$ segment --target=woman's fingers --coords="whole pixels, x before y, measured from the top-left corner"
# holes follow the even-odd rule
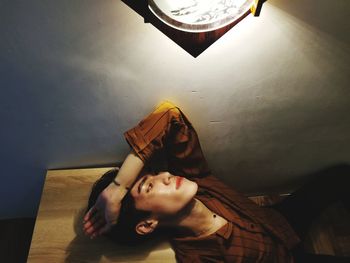
[[[87,213],[84,218],[83,225],[84,231],[86,231],[93,223],[97,221],[100,216],[99,213],[98,209],[94,206],[90,208],[90,209]]]
[[[83,218],[83,229],[85,234],[93,238],[101,234],[108,232],[111,228],[112,225],[116,224],[120,209],[120,200],[115,200],[114,196],[109,194],[104,196],[100,194],[100,195],[94,206],[90,208]]]
[[[105,220],[102,218],[101,218],[98,220],[92,225],[91,226],[87,231],[87,233],[91,236],[89,237],[94,238],[98,236],[99,235],[99,231],[101,227],[105,226],[106,224]]]
[[[83,226],[85,234],[91,236],[94,232],[98,230],[99,227],[104,221],[105,223],[104,218],[99,211],[96,206],[94,206],[90,208],[90,209],[84,217]]]
[[[84,223],[85,222],[89,221],[92,216],[98,211],[96,207],[97,206],[92,206],[89,210],[84,217],[83,221],[84,219]]]
[[[93,214],[88,221],[83,224],[83,226],[84,230],[88,229],[91,226],[98,220],[101,218],[101,215],[97,212]]]

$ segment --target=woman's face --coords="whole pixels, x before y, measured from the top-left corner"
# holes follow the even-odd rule
[[[191,199],[195,196],[198,188],[197,184],[183,177],[175,176],[167,172],[162,172],[157,175],[147,174],[140,178],[135,184],[131,190],[131,194],[135,201],[136,209],[148,211],[158,214],[168,215],[177,213],[188,204]]]

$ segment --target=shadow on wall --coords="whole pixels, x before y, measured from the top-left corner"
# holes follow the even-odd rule
[[[46,169],[37,167],[33,165],[22,164],[20,157],[13,163],[12,159],[8,160],[8,156],[2,156],[1,160],[3,161],[2,165],[1,176],[0,205],[1,209],[0,214],[1,219],[13,218],[13,214],[19,215],[24,214],[28,217],[34,218],[39,206],[40,198],[45,180]],[[12,164],[12,167],[8,167],[8,164]],[[6,150],[6,145],[2,145]],[[24,216],[16,216],[22,218]]]
[[[349,34],[344,34],[344,32],[348,32],[348,23],[343,21],[348,21],[348,12],[345,11],[350,9],[350,2],[345,0],[341,1],[340,0],[334,1],[334,5],[327,0],[319,0],[316,2],[308,0],[284,1],[273,0],[269,0],[268,3],[273,6],[292,16],[317,29],[330,35],[336,39],[343,41],[345,43],[349,43]],[[339,12],[339,10],[345,10],[343,12]],[[333,27],[336,23],[337,27]]]

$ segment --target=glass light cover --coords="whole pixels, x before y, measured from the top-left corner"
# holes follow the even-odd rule
[[[215,30],[223,27],[237,20],[249,10],[254,1],[255,0],[148,0],[148,4],[151,11],[163,22],[172,27],[183,31],[192,32],[203,32]]]

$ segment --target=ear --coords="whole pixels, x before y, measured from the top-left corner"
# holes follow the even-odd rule
[[[145,219],[147,220],[143,220],[138,223],[135,228],[136,232],[141,235],[146,235],[151,233],[155,230],[158,225],[158,222],[160,222],[156,219]]]

